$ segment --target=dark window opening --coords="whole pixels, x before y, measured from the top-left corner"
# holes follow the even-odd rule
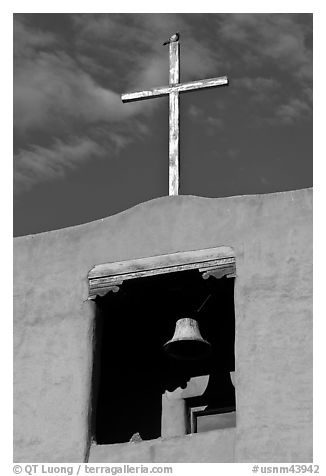
[[[235,389],[231,380],[230,373],[226,371],[215,371],[210,374],[208,385],[203,395],[186,399],[188,419],[188,424],[187,433],[193,433],[202,432],[217,429],[230,428],[235,426],[236,420],[236,414]]]
[[[192,407],[190,413],[190,433],[198,433],[207,431],[220,429],[231,428],[236,426],[236,416],[235,407],[230,407],[220,408],[209,410],[204,407]]]
[[[161,410],[162,394],[167,390],[172,391],[178,387],[185,388],[191,376],[210,375],[209,383],[202,399],[197,402],[216,408],[235,406],[234,388],[226,377],[234,368],[234,279],[225,277],[218,279],[212,276],[205,280],[197,269],[126,280],[116,293],[110,292],[103,297],[96,297],[97,311],[96,315],[95,350],[93,376],[92,433],[97,444],[107,444],[127,442],[138,432],[143,440],[155,439],[161,436]],[[183,317],[192,317],[198,321],[202,337],[211,343],[212,349],[210,355],[200,360],[188,361],[180,361],[168,356],[163,349],[163,344],[173,337],[176,321]],[[211,296],[199,312],[195,312],[209,295]]]

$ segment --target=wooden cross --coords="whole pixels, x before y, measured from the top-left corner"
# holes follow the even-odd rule
[[[180,52],[179,41],[174,41],[169,43],[169,86],[165,86],[137,92],[122,94],[121,98],[124,103],[148,99],[165,95],[169,95],[169,195],[178,195],[179,187],[179,93],[188,92],[204,88],[214,87],[228,85],[229,82],[226,76],[184,83],[180,83],[179,52]]]

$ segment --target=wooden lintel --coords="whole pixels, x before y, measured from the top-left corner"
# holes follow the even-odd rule
[[[96,295],[103,295],[110,291],[117,292],[115,288],[123,283],[123,281],[138,278],[183,271],[194,269],[198,269],[203,275],[204,279],[207,279],[211,273],[221,273],[227,276],[235,273],[235,259],[232,249],[228,247],[221,247],[216,248],[176,253],[132,260],[105,264],[96,266],[90,271],[88,276],[89,284],[89,291],[90,299],[94,299]]]
[[[197,269],[201,268],[200,271],[206,271],[212,269],[216,269],[219,263],[222,266],[226,264],[226,262],[233,263],[233,259],[232,258],[228,260],[214,260],[212,267],[208,267],[200,268],[205,265],[205,262],[193,263],[182,265],[176,266],[172,266],[165,268],[161,268],[139,271],[132,272],[122,275],[112,276],[108,276],[100,278],[94,278],[90,279],[90,289],[117,283],[121,282],[121,278],[123,281],[142,277],[153,276],[159,274],[166,274],[168,273],[184,271],[192,269]],[[230,270],[230,267],[226,268]],[[231,269],[234,271],[234,268]]]
[[[88,279],[98,278],[108,276],[120,276],[139,271],[148,271],[156,269],[169,268],[176,266],[191,264],[201,264],[203,265],[198,267],[204,267],[205,263],[212,266],[214,261],[218,261],[221,265],[227,263],[220,260],[232,260],[229,262],[235,262],[234,253],[231,247],[221,246],[220,247],[174,253],[122,261],[100,264],[93,267],[88,274]]]

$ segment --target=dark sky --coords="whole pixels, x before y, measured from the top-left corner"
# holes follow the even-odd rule
[[[87,222],[114,214],[139,203],[168,194],[168,101],[166,97],[122,105],[120,93],[168,84],[168,48],[161,45],[175,31],[180,31],[181,69],[181,82],[227,75],[230,81],[229,87],[204,90],[181,95],[181,177],[180,194],[214,197],[282,191],[312,186],[312,14],[204,14],[14,14],[14,236],[41,232]]]

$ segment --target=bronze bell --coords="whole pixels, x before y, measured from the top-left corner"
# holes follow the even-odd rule
[[[211,349],[211,344],[203,338],[200,333],[198,323],[195,319],[189,318],[182,318],[177,321],[174,334],[171,340],[170,340],[164,344],[164,350],[171,356],[178,359],[187,360],[195,360],[207,356]]]

